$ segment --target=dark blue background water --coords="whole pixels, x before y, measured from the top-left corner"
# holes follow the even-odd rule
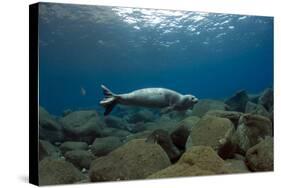
[[[40,4],[40,11],[39,25],[40,57],[39,79],[40,87],[40,104],[52,113],[58,115],[67,108],[75,109],[84,108],[97,108],[99,100],[103,97],[100,88],[100,84],[104,84],[116,93],[125,93],[136,89],[148,87],[165,87],[184,93],[190,93],[200,98],[224,98],[231,95],[237,90],[245,89],[250,93],[257,93],[268,87],[272,87],[273,83],[273,18],[269,17],[217,14],[211,14],[195,12],[140,9],[109,7],[87,6],[52,4]],[[81,95],[81,87],[86,90],[86,95]]]

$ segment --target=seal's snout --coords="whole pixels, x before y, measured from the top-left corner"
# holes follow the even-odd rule
[[[191,99],[194,104],[198,103],[199,100],[197,100],[199,99],[194,96],[193,95]]]

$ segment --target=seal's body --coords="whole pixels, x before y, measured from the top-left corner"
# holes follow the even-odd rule
[[[167,108],[167,110],[178,110],[176,111],[186,110],[194,105],[198,100],[195,96],[191,95],[183,95],[175,91],[169,89],[161,88],[148,88],[136,90],[132,92],[124,94],[114,94],[107,88],[103,85],[101,85],[105,97],[100,103],[105,109],[104,115],[108,115],[116,104],[128,105],[133,106],[138,106],[154,108]]]

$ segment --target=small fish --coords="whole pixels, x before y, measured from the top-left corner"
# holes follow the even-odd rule
[[[86,95],[86,91],[85,88],[82,87],[81,86],[80,91],[81,96],[85,96]]]

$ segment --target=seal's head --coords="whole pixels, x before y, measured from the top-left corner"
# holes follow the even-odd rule
[[[198,98],[194,97],[196,96],[190,95],[183,95],[180,102],[182,107],[182,108],[187,109],[193,107],[193,105],[197,103],[198,102]]]

